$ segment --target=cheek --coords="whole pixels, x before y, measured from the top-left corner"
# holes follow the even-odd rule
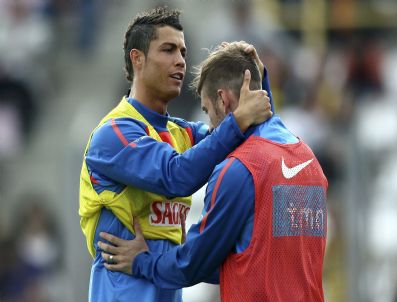
[[[145,70],[147,75],[153,78],[158,78],[163,74],[164,70],[164,68],[162,68],[162,64],[159,62],[155,60],[151,59],[150,60],[148,59]]]
[[[216,114],[211,114],[210,116],[209,114],[211,126],[216,127],[218,122],[218,118]]]
[[[163,73],[156,64],[149,67],[151,68],[147,68],[145,72],[146,81],[151,83],[157,86],[162,84],[164,81],[164,77]]]

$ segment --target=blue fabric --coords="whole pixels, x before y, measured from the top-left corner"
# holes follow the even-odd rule
[[[133,268],[133,275],[146,278],[159,287],[167,289],[175,289],[193,285],[202,281],[213,283],[217,280],[217,269],[230,252],[243,252],[248,246],[250,242],[253,228],[254,206],[254,186],[252,176],[247,169],[238,159],[234,159],[224,174],[217,192],[214,206],[208,216],[205,226],[204,231],[200,234],[201,220],[191,227],[188,233],[186,242],[164,254],[141,253],[136,259]],[[252,135],[260,134],[263,138],[275,138],[274,141],[278,143],[293,143],[298,142],[297,138],[287,131],[279,117],[275,116],[271,120],[252,129]],[[220,173],[231,159],[226,159],[216,167],[208,182],[203,213],[203,218],[211,207],[211,199]]]
[[[168,290],[159,288],[146,280],[132,277],[122,273],[109,271],[104,266],[104,261],[101,256],[101,251],[97,244],[100,239],[99,232],[103,231],[114,234],[124,239],[133,239],[134,235],[127,230],[111,211],[103,208],[99,220],[94,242],[97,253],[92,266],[89,293],[89,301],[101,302],[118,301],[146,301],[151,302],[155,301],[164,302],[182,302],[182,290]],[[159,252],[166,252],[176,245],[166,240],[146,240],[150,251]]]
[[[145,124],[130,118],[120,118],[115,120],[117,126],[128,142],[135,142],[136,147],[124,146],[115,132],[109,121],[96,130],[93,135],[86,159],[87,164],[90,174],[95,181],[94,187],[98,193],[107,190],[120,193],[127,184],[149,191],[168,196],[185,196],[189,195],[204,185],[216,164],[222,161],[244,138],[237,125],[233,115],[229,115],[225,121],[208,136],[208,126],[202,123],[193,123],[171,117],[167,115],[160,115],[150,110],[135,100],[128,100],[152,125],[159,132],[166,131],[166,124],[169,119],[185,128],[190,127],[196,145],[182,154],[178,154],[168,143],[158,142],[147,136]],[[117,301],[180,302],[182,298],[181,290],[172,290],[162,289],[145,280],[132,277],[122,273],[108,271],[103,265],[103,261],[97,243],[100,239],[99,233],[103,231],[125,239],[134,239],[133,235],[115,216],[112,212],[104,208],[101,213],[96,230],[94,241],[97,256],[92,265],[89,294],[89,302]],[[151,252],[166,252],[176,245],[167,240],[147,240]]]
[[[147,252],[139,254],[136,258],[133,265],[133,275],[149,280],[159,287],[166,289],[175,289],[193,285],[202,281],[213,283],[218,280],[218,268],[230,252],[242,252],[248,247],[252,235],[254,216],[254,185],[252,176],[246,167],[237,159],[226,159],[215,168],[208,182],[202,218],[209,211],[204,230],[200,234],[200,228],[202,224],[202,220],[192,226],[188,232],[186,242],[164,254]],[[246,136],[259,136],[281,144],[291,144],[299,141],[285,126],[278,115],[274,114],[272,118],[256,127],[252,127],[246,132]],[[223,169],[226,169],[216,193],[214,206],[210,208],[216,184]],[[263,89],[267,90],[271,99],[272,109],[274,113],[274,107],[269,86],[269,82],[266,77],[262,83]],[[230,167],[224,168],[231,161]]]
[[[188,123],[192,130],[195,146],[179,155],[168,143],[157,141],[146,134],[144,125],[140,122],[130,118],[120,118],[115,120],[117,126],[128,142],[134,142],[137,147],[124,146],[120,139],[116,134],[109,121],[96,130],[93,135],[89,149],[86,156],[87,165],[91,175],[98,181],[94,186],[98,193],[106,189],[115,192],[121,192],[125,185],[135,186],[141,189],[170,197],[189,196],[204,185],[216,164],[220,162],[238,145],[244,140],[244,136],[239,129],[233,115],[231,113],[218,128],[214,130],[210,136],[207,131],[203,136],[203,129],[209,129],[202,123]],[[164,127],[165,117],[146,109],[144,116],[152,121],[155,129],[160,130]],[[156,115],[149,119],[149,114]],[[140,110],[141,105],[136,108]]]
[[[269,79],[267,70],[265,67],[264,72],[264,77],[262,81],[262,89],[267,91],[269,98],[270,98],[271,110],[274,113],[276,113],[273,98],[272,93],[270,87],[270,79]]]
[[[134,142],[137,147],[124,146],[114,131],[112,125],[108,122],[101,126],[93,135],[90,146],[86,156],[86,160],[89,171],[98,183],[94,187],[98,193],[106,189],[115,192],[120,192],[125,185],[135,186],[141,189],[170,197],[189,196],[205,184],[214,167],[225,158],[227,154],[243,141],[244,137],[237,125],[234,117],[231,113],[221,125],[205,138],[202,134],[204,125],[200,123],[190,123],[194,139],[197,145],[181,154],[177,153],[168,143],[159,142],[147,135],[141,123],[129,118],[120,118],[116,120],[116,124],[128,142]],[[154,126],[161,126],[162,116],[157,113]],[[206,162],[206,165],[196,165],[201,162]]]

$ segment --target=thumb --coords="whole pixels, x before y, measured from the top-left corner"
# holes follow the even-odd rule
[[[135,216],[133,219],[133,226],[135,233],[135,235],[136,239],[144,239],[140,224],[137,218]]]
[[[249,90],[249,87],[251,78],[251,74],[249,70],[247,69],[246,68],[244,75],[244,77],[243,82],[241,87],[241,91],[244,90]]]

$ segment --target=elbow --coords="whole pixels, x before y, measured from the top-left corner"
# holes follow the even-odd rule
[[[186,196],[190,196],[197,191],[197,188],[195,187],[186,187],[182,188],[181,192],[180,192],[182,197]]]
[[[192,286],[200,282],[198,276],[199,272],[193,272],[187,268],[181,271],[181,280],[183,284],[183,287],[187,287]]]
[[[185,197],[190,196],[197,191],[199,187],[195,186],[191,183],[186,181],[186,179],[174,179],[174,180],[164,186],[164,192],[160,192],[160,193],[172,198],[179,197]]]
[[[177,196],[190,196],[201,188],[205,183],[209,176],[207,178],[203,178],[207,175],[204,175],[204,177],[198,177],[193,173],[192,172],[189,176],[185,175],[179,178],[177,182],[175,182],[179,184],[177,186],[179,195]]]
[[[187,251],[185,250],[181,256],[181,252],[176,254],[177,261],[174,267],[178,274],[178,279],[182,287],[186,287],[191,286],[197,284],[201,274],[200,266],[198,262],[194,261],[192,257],[191,251]]]
[[[170,164],[166,170],[166,176],[163,183],[164,184],[164,188],[167,192],[166,196],[173,197],[182,197],[189,196],[196,192],[198,189],[204,185],[209,176],[205,173],[198,173],[197,167],[193,166],[190,162],[182,160],[181,158],[175,158]]]

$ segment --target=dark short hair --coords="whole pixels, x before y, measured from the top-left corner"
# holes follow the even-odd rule
[[[181,31],[184,29],[180,23],[179,18],[181,11],[177,10],[170,10],[166,7],[158,7],[149,11],[145,11],[138,14],[129,26],[125,34],[124,45],[123,50],[124,48],[125,70],[127,79],[132,82],[133,78],[133,68],[129,53],[133,49],[137,49],[143,52],[146,56],[148,52],[150,43],[153,40],[157,38],[156,31],[157,27],[170,26]]]
[[[246,53],[242,47],[235,43],[231,43],[225,47],[217,47],[214,51],[210,52],[208,56],[200,65],[195,68],[195,77],[191,86],[200,96],[204,88],[206,94],[212,101],[216,101],[217,97],[217,90],[221,88],[226,88],[231,89],[238,98],[239,98],[245,70],[250,70],[251,76],[250,89],[261,89],[261,76],[257,65],[254,59],[251,55]]]

